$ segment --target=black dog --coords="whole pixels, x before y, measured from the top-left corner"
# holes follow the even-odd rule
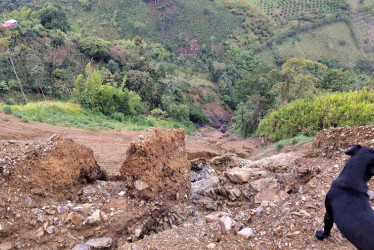
[[[316,235],[317,239],[322,240],[328,238],[334,222],[343,235],[355,246],[359,249],[366,250],[374,250],[374,212],[371,207],[369,201],[369,197],[367,193],[368,189],[368,182],[374,174],[374,149],[369,148],[358,145],[354,145],[345,153],[351,156],[338,178],[334,180],[330,189],[326,196],[325,202],[326,212],[324,218],[324,231],[320,230],[316,231]]]

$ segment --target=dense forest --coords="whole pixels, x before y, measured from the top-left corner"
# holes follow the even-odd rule
[[[0,47],[0,100],[4,109],[11,113],[12,106],[19,104],[23,105],[37,101],[56,100],[76,103],[85,109],[119,121],[136,117],[149,116],[176,121],[186,127],[208,125],[225,130],[228,126],[246,136],[266,134],[273,140],[288,138],[299,134],[312,135],[318,130],[333,126],[370,124],[374,121],[374,99],[372,95],[374,63],[374,1],[362,0],[353,1],[309,0],[292,1],[284,0],[156,0],[152,1],[130,0],[19,1],[7,0],[0,3]],[[12,25],[5,25],[8,20],[13,20]]]

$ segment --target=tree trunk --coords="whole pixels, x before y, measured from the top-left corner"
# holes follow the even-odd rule
[[[12,59],[10,53],[9,54],[9,58],[12,65],[13,70],[17,79],[19,83],[20,88],[24,98],[26,104],[28,103],[27,99],[23,90],[23,88],[20,80],[16,71],[16,68],[15,67]]]

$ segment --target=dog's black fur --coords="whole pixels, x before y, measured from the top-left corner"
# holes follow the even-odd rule
[[[328,238],[334,222],[343,235],[355,246],[359,249],[366,250],[374,250],[374,212],[371,207],[369,201],[369,197],[367,193],[368,189],[368,182],[374,174],[374,149],[369,148],[358,145],[353,145],[349,150],[344,153],[351,156],[338,178],[334,180],[330,189],[326,196],[325,202],[326,212],[324,218],[324,231],[320,230],[316,231],[316,235],[317,239],[322,240]]]

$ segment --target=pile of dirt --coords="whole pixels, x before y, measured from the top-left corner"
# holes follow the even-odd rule
[[[147,199],[169,201],[173,203],[178,203],[189,200],[190,194],[190,165],[187,159],[187,155],[185,147],[185,134],[183,129],[171,130],[156,128],[152,128],[146,130],[139,135],[139,142],[131,144],[127,152],[127,156],[121,167],[120,171],[123,179],[130,189],[136,194]]]
[[[349,149],[352,145],[357,144],[364,146],[370,147],[374,147],[374,126],[362,126],[354,127],[344,126],[346,127],[332,128],[323,130],[318,133],[313,143],[314,153],[319,153],[323,156],[327,156],[330,157],[334,155],[339,154]]]
[[[54,136],[45,142],[27,143],[20,141],[13,141],[1,142],[0,146],[3,150],[0,154],[1,164],[1,176],[4,181],[11,183],[13,187],[18,186],[24,190],[27,190],[34,194],[39,194],[43,195],[45,192],[58,193],[64,192],[76,184],[91,182],[97,179],[105,180],[106,176],[97,163],[91,149],[79,144],[75,143],[72,139],[62,138],[58,136]]]

